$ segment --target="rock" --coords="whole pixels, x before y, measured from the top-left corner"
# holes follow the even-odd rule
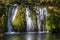
[[[3,33],[0,33],[0,37],[4,36],[3,35]]]
[[[15,6],[17,6],[17,4],[12,5]]]

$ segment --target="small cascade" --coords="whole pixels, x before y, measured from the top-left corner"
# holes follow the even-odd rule
[[[12,30],[11,19],[11,15],[13,7],[9,7],[8,14],[8,32],[11,32]]]
[[[14,7],[9,7],[8,16],[8,32],[5,34],[12,34],[16,32],[13,32],[12,27],[12,23],[15,18],[16,14],[17,14],[18,6],[12,6]]]
[[[43,8],[44,18],[44,30],[45,32],[49,32],[46,28],[46,19],[48,15],[48,12],[46,8]]]
[[[27,32],[33,32],[34,30],[34,25],[33,25],[30,13],[29,7],[27,5],[26,10],[26,18],[27,28]]]
[[[13,8],[12,13],[12,22],[13,22],[17,13],[18,7],[19,6],[17,6]]]
[[[38,28],[38,32],[41,30],[40,25],[40,14],[41,10],[38,6],[36,12],[37,13],[36,17],[37,15],[37,22]]]
[[[37,13],[36,17],[37,15],[37,22],[38,28],[38,32],[45,32],[46,31],[45,24],[46,26],[46,22],[47,10],[46,8],[38,7],[37,8],[36,13]]]

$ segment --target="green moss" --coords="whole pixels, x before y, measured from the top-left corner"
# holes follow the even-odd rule
[[[7,28],[7,13],[6,6],[3,6],[6,4],[1,3],[0,6],[0,32],[5,32]],[[4,5],[1,5],[2,4]]]
[[[34,26],[34,29],[36,32],[38,28],[37,25],[36,15],[35,4],[32,8],[31,6],[30,14],[31,13],[32,22]]]
[[[60,20],[59,22],[60,15],[59,17],[60,14],[58,12],[54,11],[55,7],[53,10],[49,10],[48,15],[46,21],[46,26],[47,30],[54,31],[55,32],[60,30],[59,24]]]
[[[20,5],[16,16],[14,21],[13,22],[13,28],[16,32],[17,31],[23,32],[24,31],[25,23],[25,7],[21,5],[21,7]]]

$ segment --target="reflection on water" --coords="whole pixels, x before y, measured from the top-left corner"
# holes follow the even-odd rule
[[[27,33],[29,34],[24,33],[22,34],[16,34],[6,35],[3,37],[1,38],[0,36],[0,40],[60,40],[60,35],[58,34],[52,34],[44,33],[46,34],[42,33],[41,34],[33,33]]]
[[[31,34],[27,34],[26,36],[26,40],[33,40],[33,36]]]

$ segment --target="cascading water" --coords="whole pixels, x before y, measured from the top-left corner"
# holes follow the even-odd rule
[[[43,7],[37,7],[36,14],[37,12],[36,18],[37,16],[37,20],[38,32],[45,32],[45,30],[46,20],[45,22],[47,15],[47,9]],[[8,30],[7,34],[14,34],[16,32],[13,32],[12,27],[12,23],[14,20],[17,13],[18,7],[19,6],[12,6],[14,7],[9,7],[8,16]],[[27,28],[27,32],[34,32],[34,27],[31,16],[29,6],[26,6],[26,14],[25,12],[26,16],[26,20]]]
[[[33,32],[34,28],[34,25],[33,25],[30,13],[29,7],[27,5],[26,10],[26,18],[27,28],[27,32]]]
[[[16,14],[17,14],[18,6],[12,6],[14,7],[9,7],[8,16],[8,30],[7,34],[11,34],[16,32],[13,32],[12,27],[12,23],[15,18]]]
[[[37,22],[38,28],[38,32],[41,30],[40,25],[40,10],[41,10],[38,6],[36,11],[37,15]]]
[[[14,7],[12,11],[12,22],[13,22],[17,13],[18,7],[19,6],[15,7]]]
[[[46,25],[45,20],[47,19],[45,19],[47,15],[47,9],[45,8],[37,7],[36,14],[37,12],[37,22],[38,28],[38,32],[45,32],[45,23]]]
[[[46,8],[43,8],[43,17],[44,15],[43,20],[44,24],[42,25],[44,26],[43,29],[45,31],[47,31],[45,27],[46,25],[46,20],[48,13]]]
[[[12,32],[12,28],[11,21],[11,15],[13,7],[9,7],[8,16],[8,32]]]

